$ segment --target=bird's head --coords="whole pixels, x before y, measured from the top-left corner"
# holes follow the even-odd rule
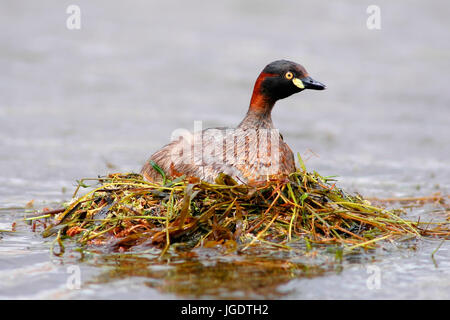
[[[321,90],[326,89],[325,85],[311,78],[303,66],[294,62],[283,60],[277,60],[267,65],[256,80],[252,98],[250,106],[256,108],[261,108],[265,104],[272,105],[278,100],[283,99],[306,89]]]

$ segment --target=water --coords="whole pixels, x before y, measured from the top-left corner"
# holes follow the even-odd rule
[[[175,128],[193,129],[194,120],[202,120],[204,127],[237,125],[245,114],[254,81],[262,68],[271,61],[282,58],[302,63],[313,78],[326,84],[328,90],[304,92],[276,104],[272,118],[292,149],[302,153],[308,167],[326,175],[339,175],[339,185],[348,191],[357,191],[368,197],[423,196],[436,192],[448,195],[450,187],[450,95],[448,89],[450,66],[448,3],[441,1],[430,3],[415,1],[377,2],[381,9],[381,30],[367,30],[366,23],[368,2],[337,1],[311,6],[309,2],[290,1],[263,4],[259,1],[195,2],[164,2],[132,1],[114,4],[108,1],[76,1],[82,12],[82,29],[71,31],[66,28],[66,5],[58,1],[0,1],[0,209],[0,229],[10,229],[12,222],[23,217],[25,204],[34,199],[35,208],[54,207],[70,198],[76,179],[115,172],[138,171],[148,156],[167,142]],[[337,267],[326,254],[297,262],[285,257],[263,267],[249,257],[225,257],[217,253],[198,252],[196,257],[155,264],[153,254],[79,257],[76,252],[62,259],[49,255],[49,243],[21,222],[16,234],[0,233],[0,298],[147,298],[151,299],[236,297],[300,299],[305,298],[450,298],[450,245],[446,242],[438,249],[433,262],[431,254],[441,242],[426,240],[401,248],[394,246],[369,254],[347,258]],[[425,216],[437,220],[445,218],[445,208],[429,205],[411,210],[410,217]],[[81,267],[81,290],[68,290],[69,266]],[[377,267],[381,273],[380,289],[368,289],[371,266]],[[255,274],[254,283],[236,281],[237,277]],[[286,260],[293,265],[283,267]]]

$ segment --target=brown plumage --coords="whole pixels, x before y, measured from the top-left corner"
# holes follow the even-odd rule
[[[160,182],[163,177],[153,168],[152,161],[158,165],[169,177],[173,178],[183,175],[190,177],[195,177],[212,183],[220,173],[228,174],[240,183],[250,183],[266,180],[272,176],[287,175],[296,170],[294,156],[292,151],[274,126],[271,117],[272,108],[277,100],[282,99],[306,89],[323,90],[325,86],[309,77],[304,67],[296,63],[284,60],[278,60],[267,65],[256,80],[248,112],[240,124],[235,128],[212,128],[197,132],[182,135],[152,155],[140,171],[146,180]]]

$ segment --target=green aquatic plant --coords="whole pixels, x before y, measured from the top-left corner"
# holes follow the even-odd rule
[[[316,172],[308,173],[300,157],[300,169],[286,177],[273,179],[253,185],[238,184],[231,177],[224,174],[219,175],[214,184],[183,176],[171,181],[165,178],[165,183],[157,184],[146,181],[138,174],[111,174],[106,177],[81,179],[71,201],[62,209],[27,219],[51,219],[51,223],[43,232],[44,237],[55,236],[55,242],[60,248],[55,254],[63,254],[63,240],[71,239],[81,246],[99,245],[115,250],[126,250],[136,245],[161,247],[163,255],[173,244],[182,251],[198,247],[222,246],[228,250],[244,251],[253,246],[267,246],[288,250],[295,241],[304,241],[307,249],[318,244],[338,246],[344,254],[358,248],[372,249],[382,241],[405,238],[430,237],[448,238],[450,234],[448,222],[435,223],[406,220],[401,210],[390,210],[373,205],[359,195],[351,195],[335,186],[333,177],[322,177]],[[86,194],[79,196],[80,188],[91,188]],[[91,186],[86,185],[88,181],[96,183]]]

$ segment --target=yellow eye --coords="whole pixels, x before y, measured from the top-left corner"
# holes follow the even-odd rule
[[[292,72],[288,72],[285,74],[285,78],[289,80],[291,80],[293,77],[293,73]]]

